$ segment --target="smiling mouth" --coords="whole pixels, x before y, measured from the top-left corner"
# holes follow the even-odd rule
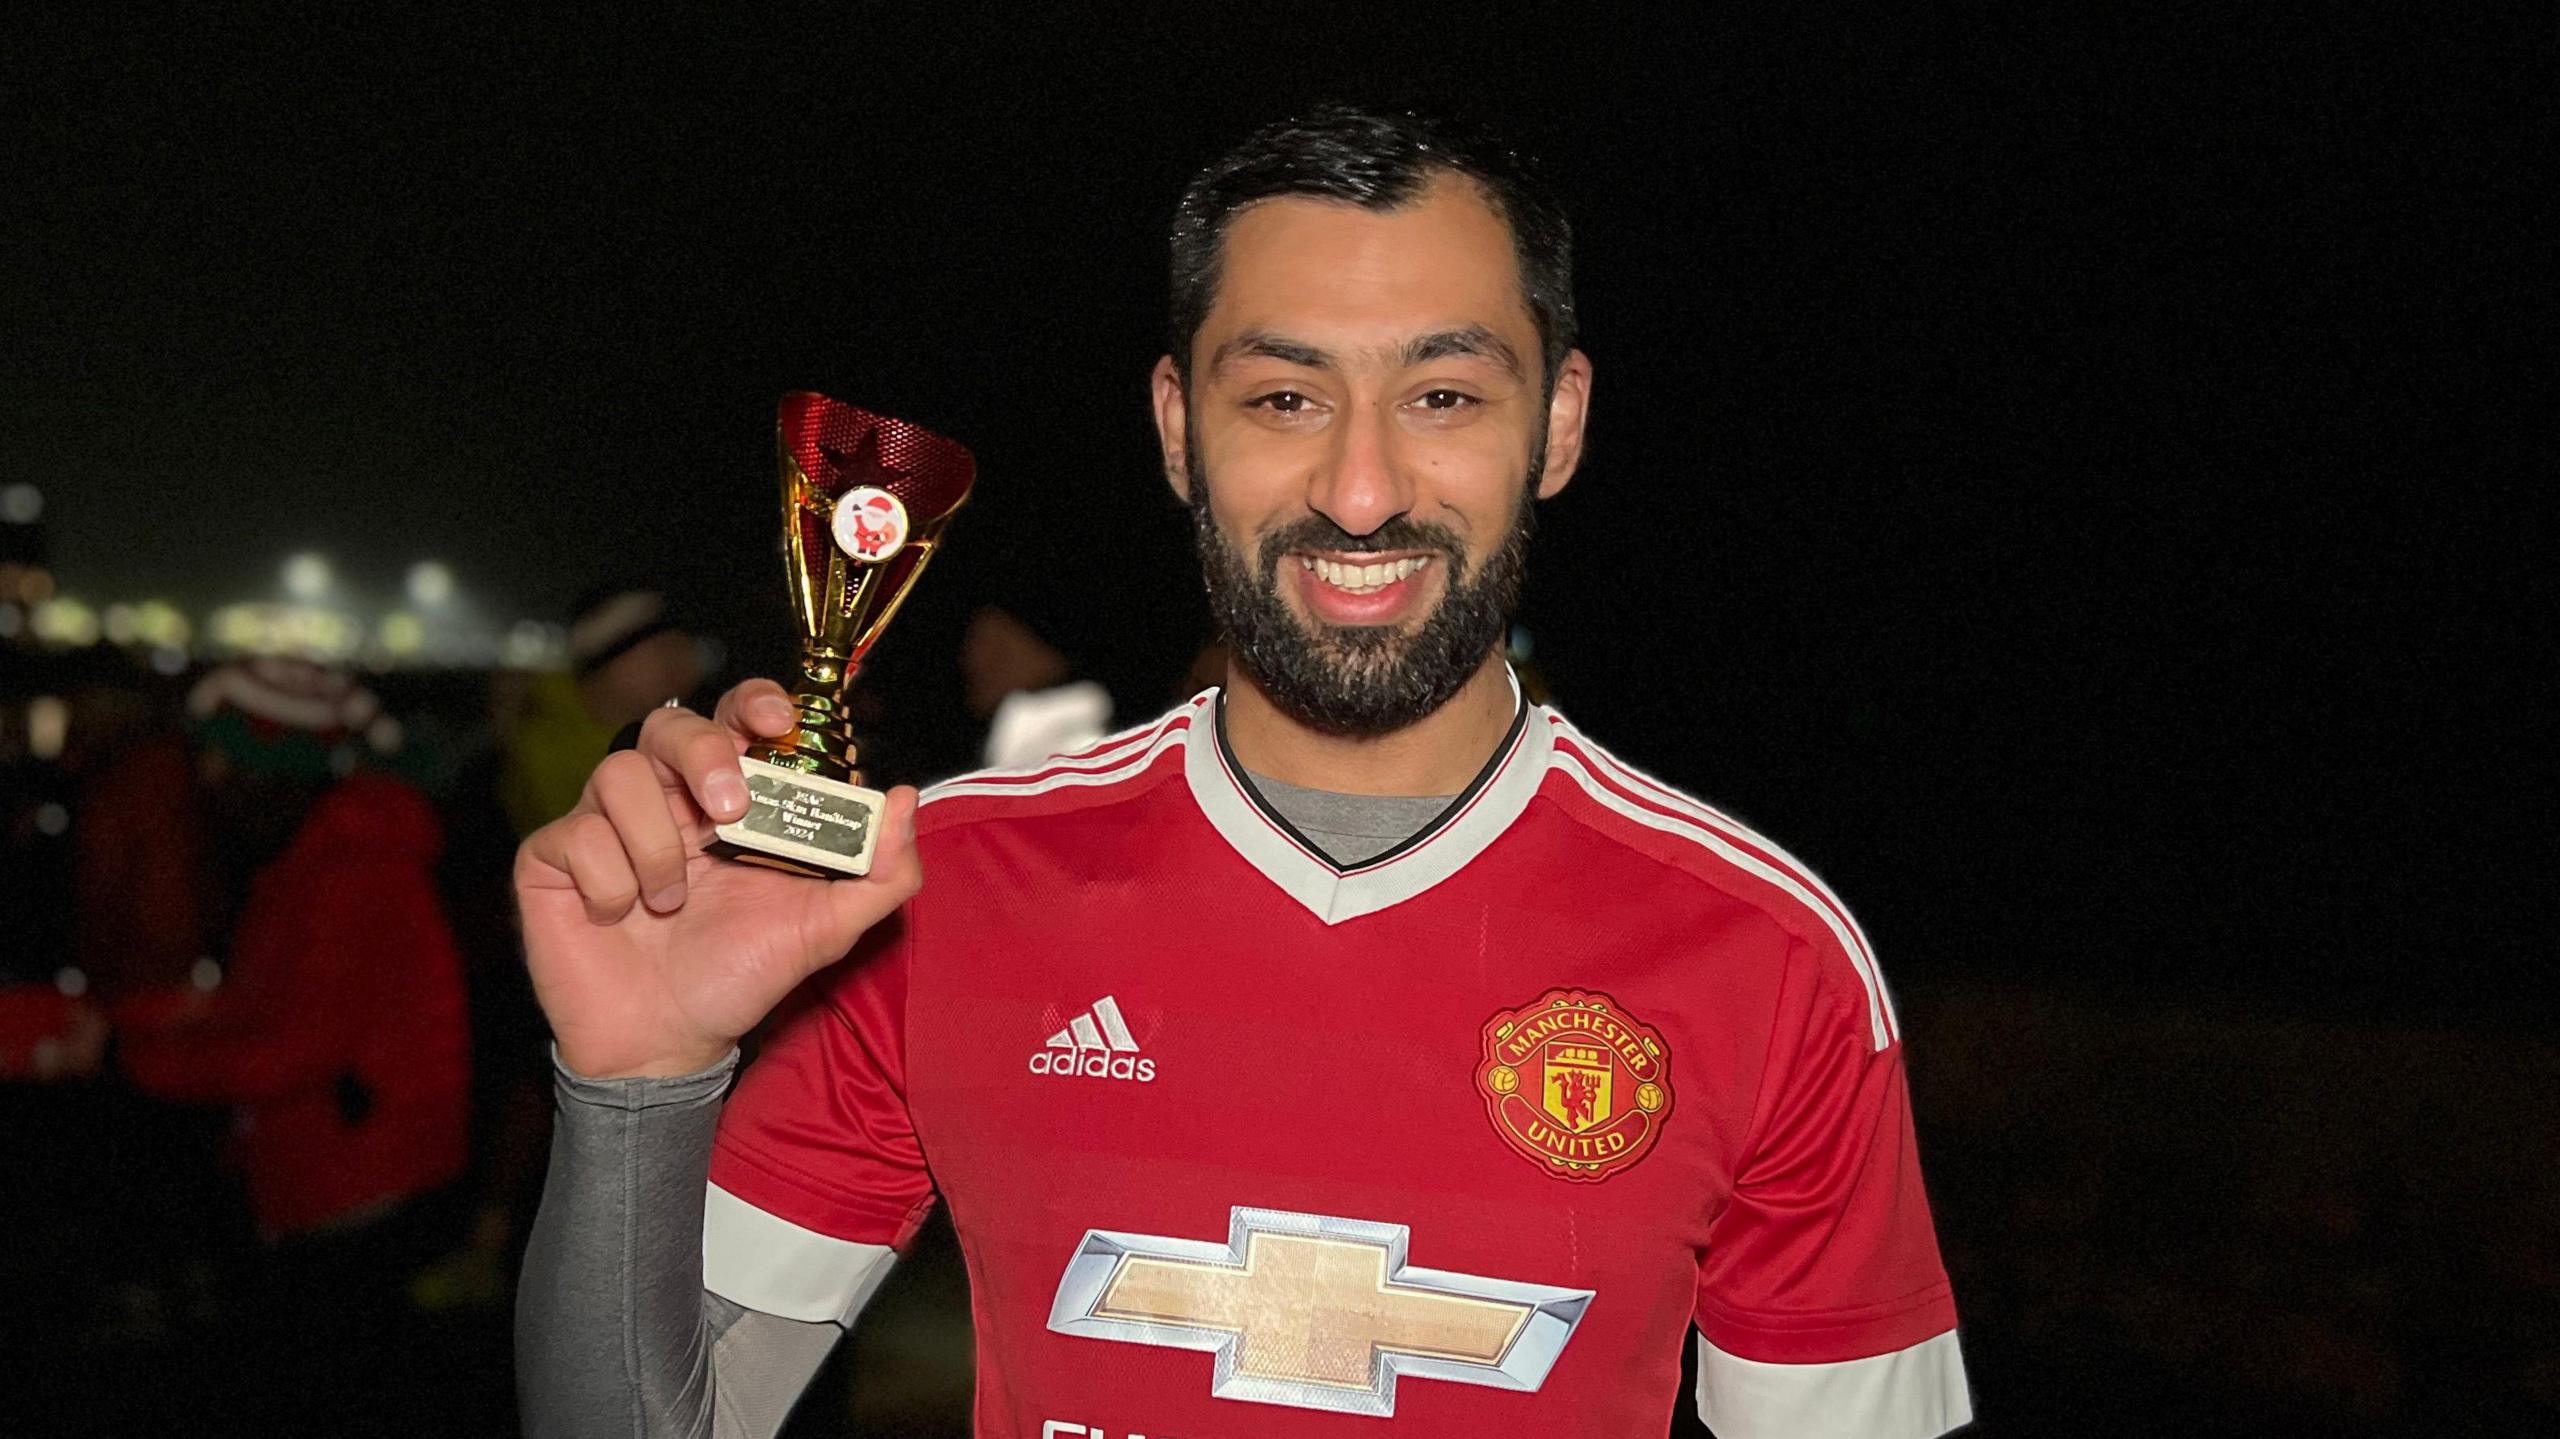
[[[1303,568],[1328,585],[1353,595],[1372,594],[1408,578],[1427,567],[1432,557],[1426,555],[1362,561],[1343,561],[1301,553],[1297,558]]]

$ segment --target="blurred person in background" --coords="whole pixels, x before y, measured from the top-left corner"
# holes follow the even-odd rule
[[[499,794],[519,837],[574,807],[592,767],[602,759],[617,731],[668,700],[689,698],[708,670],[701,643],[680,624],[664,594],[641,589],[607,589],[591,592],[575,606],[568,636],[573,668],[567,673],[537,675],[528,686],[524,707],[506,734]]]
[[[90,1297],[86,1319],[127,1335],[166,1337],[174,1320],[212,1304],[226,1263],[248,1240],[244,1195],[224,1159],[226,1116],[218,1110],[167,1104],[136,1093],[105,1066],[110,1006],[133,994],[185,985],[212,948],[206,918],[221,911],[202,841],[196,758],[185,709],[187,678],[165,674],[110,644],[41,659],[31,678],[47,692],[28,703],[27,755],[44,774],[36,834],[56,828],[56,838],[9,850],[9,873],[24,886],[8,910],[21,1022],[53,1009],[55,1027],[29,1056],[50,1078],[102,1083],[56,1083],[18,1115],[29,1150],[54,1159],[22,1171],[16,1232],[33,1236],[16,1282]],[[139,1155],[154,1176],[148,1189],[125,1182]]]
[[[443,1236],[432,1196],[462,1173],[466,1149],[468,1050],[460,964],[432,877],[441,829],[423,794],[373,763],[399,748],[400,731],[372,694],[342,674],[305,661],[271,657],[211,670],[189,695],[197,752],[192,794],[162,792],[164,806],[192,798],[201,824],[203,932],[223,938],[186,983],[128,993],[115,1003],[116,1063],[139,1091],[170,1101],[232,1108],[231,1146],[263,1251],[256,1278],[262,1308],[289,1313],[342,1344],[385,1337],[396,1316],[396,1281]],[[320,1346],[292,1339],[272,1351],[290,1368],[322,1364]],[[274,1378],[278,1398],[305,1385],[299,1372]]]
[[[113,707],[90,702],[115,676],[81,655],[64,664],[0,649],[0,728],[0,872],[8,876],[0,891],[0,1081],[62,1079],[94,1072],[103,1042],[103,1020],[96,1010],[90,981],[70,952],[67,937],[76,926],[69,883],[79,828],[70,822],[95,779],[82,772],[95,766],[93,747],[73,744],[74,730],[88,731],[76,718]]]
[[[72,960],[101,996],[183,983],[209,948],[204,919],[213,897],[200,841],[197,805],[187,801],[197,786],[197,759],[187,734],[172,727],[169,731],[144,733],[125,744],[83,785],[74,833]]]
[[[512,1289],[514,1251],[538,1189],[549,1126],[547,1032],[524,972],[509,879],[515,848],[525,835],[569,809],[618,730],[667,701],[691,696],[711,667],[708,646],[687,628],[664,593],[609,585],[590,590],[573,606],[569,627],[570,669],[563,672],[502,674],[492,683],[491,706],[497,744],[457,778],[446,812],[450,844],[439,874],[465,963],[472,1035],[473,1211],[461,1243],[415,1274],[411,1299],[429,1309],[483,1308],[503,1304]]]
[[[1113,704],[1108,689],[1093,680],[1078,678],[1069,657],[1026,620],[999,606],[986,604],[972,614],[964,632],[960,655],[965,701],[971,717],[988,725],[979,763],[993,768],[1025,765],[1087,746],[1108,732]]]

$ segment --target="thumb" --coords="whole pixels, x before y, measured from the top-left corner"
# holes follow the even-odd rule
[[[922,870],[915,843],[915,818],[919,795],[913,787],[901,786],[889,791],[880,834],[874,850],[871,870],[862,877],[828,881],[828,898],[849,945],[860,933],[887,917],[922,887]]]

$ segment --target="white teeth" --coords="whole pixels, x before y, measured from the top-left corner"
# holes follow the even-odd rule
[[[1329,585],[1354,593],[1367,593],[1409,577],[1429,563],[1427,557],[1412,557],[1391,561],[1363,564],[1347,564],[1310,556],[1300,556],[1302,565]]]

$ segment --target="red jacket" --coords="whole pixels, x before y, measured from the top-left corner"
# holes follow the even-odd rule
[[[209,995],[163,990],[120,1005],[121,1059],[137,1086],[168,1099],[238,1105],[237,1150],[260,1228],[272,1237],[308,1229],[434,1188],[459,1176],[465,1160],[469,1059],[461,967],[430,872],[441,839],[433,811],[413,788],[385,776],[359,771],[323,795],[283,853],[258,873],[238,924],[223,985]]]
[[[116,763],[85,782],[75,826],[75,924],[72,962],[85,972],[96,997],[116,998],[155,986],[184,984],[195,960],[207,953],[200,903],[201,850],[193,792],[197,782],[195,755],[175,737],[160,737],[125,750]]]

